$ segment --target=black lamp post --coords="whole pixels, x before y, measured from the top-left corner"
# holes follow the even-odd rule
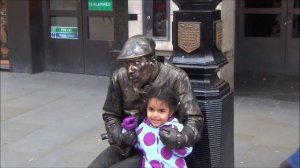
[[[194,93],[197,99],[205,118],[202,136],[202,139],[195,145],[192,153],[187,159],[187,163],[189,168],[195,167],[196,168],[202,167],[206,168],[211,167],[234,167],[234,141],[233,136],[234,132],[233,107],[233,94],[230,90],[229,84],[218,77],[217,73],[228,61],[221,51],[222,37],[222,27],[221,14],[220,10],[214,10],[221,0],[173,0],[175,4],[179,7],[179,11],[174,11],[173,20],[173,48],[172,63],[186,71],[190,78]]]

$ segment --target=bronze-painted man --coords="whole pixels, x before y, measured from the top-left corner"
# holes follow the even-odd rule
[[[182,132],[178,132],[178,129],[170,128],[161,129],[160,134],[160,138],[164,144],[171,149],[194,145],[200,139],[203,122],[203,117],[192,91],[188,76],[184,71],[165,61],[164,63],[158,62],[155,55],[155,41],[142,35],[137,35],[128,39],[117,59],[123,62],[124,66],[114,72],[112,76],[103,110],[104,110],[103,117],[108,135],[108,139],[110,146],[101,153],[93,162],[89,167],[91,168],[120,167],[128,167],[132,168],[141,166],[141,157],[138,151],[129,152],[136,140],[136,135],[134,131],[129,131],[122,134],[122,128],[121,124],[123,119],[128,116],[141,116],[142,113],[137,106],[138,103],[151,87],[161,87],[165,86],[169,87],[180,96],[181,109],[176,115],[184,125]]]

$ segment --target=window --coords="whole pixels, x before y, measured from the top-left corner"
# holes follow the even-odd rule
[[[51,32],[51,38],[60,39],[78,39],[78,29],[77,18],[73,17],[50,16]]]
[[[96,40],[113,41],[114,39],[114,18],[112,17],[107,16],[104,16],[100,17],[88,17],[88,31],[89,29],[88,36],[89,34],[88,38],[91,40]],[[104,30],[106,31],[103,31]]]
[[[244,19],[245,25],[245,36],[250,37],[279,37],[280,35],[280,15],[276,14],[245,14],[245,21]]]
[[[143,12],[144,10],[143,19],[143,31],[144,35],[147,35],[152,37],[156,40],[169,40],[170,22],[170,1],[168,0],[144,0],[143,3]]]
[[[300,38],[300,15],[293,15],[293,19],[292,34],[293,38]]]
[[[72,11],[77,10],[77,1],[75,0],[51,0],[50,3],[50,10],[68,10]]]
[[[245,7],[248,8],[280,8],[281,6],[281,0],[245,0]]]

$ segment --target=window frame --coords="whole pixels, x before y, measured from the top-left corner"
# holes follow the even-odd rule
[[[153,38],[154,40],[163,41],[169,41],[170,39],[170,0],[162,0],[160,1],[165,1],[166,5],[166,36],[161,37],[157,36],[155,36],[153,35],[154,19],[153,21],[154,15],[154,0],[143,0],[143,35],[149,36]]]

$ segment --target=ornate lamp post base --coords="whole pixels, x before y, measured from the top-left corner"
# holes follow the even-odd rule
[[[229,84],[225,81],[219,78],[217,74],[221,67],[229,62],[221,52],[222,36],[222,27],[221,14],[219,10],[215,10],[216,6],[221,0],[173,0],[179,7],[180,11],[174,11],[173,24],[173,42],[174,52],[172,58],[172,63],[186,71],[190,78],[192,87],[205,119],[202,136],[202,138],[194,147],[192,154],[188,156],[187,161],[188,167],[192,168],[205,167],[234,167],[234,142],[233,135],[234,131],[233,110],[233,94],[230,90]]]

